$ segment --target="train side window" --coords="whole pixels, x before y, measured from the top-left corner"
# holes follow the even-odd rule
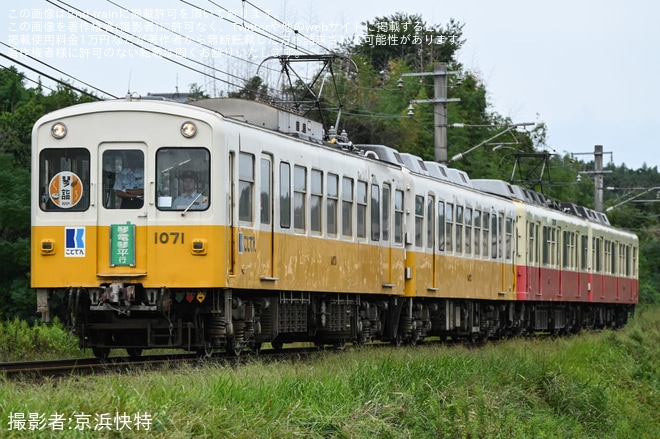
[[[336,236],[338,229],[337,223],[338,213],[338,177],[336,174],[328,173],[327,180],[327,194],[326,207],[327,229],[329,235]]]
[[[380,189],[378,185],[372,185],[371,188],[371,237],[372,241],[379,241],[381,232],[380,229]]]
[[[395,190],[395,202],[394,207],[395,211],[394,218],[394,234],[395,244],[403,244],[403,224],[404,202],[404,195],[403,191],[399,190]]]
[[[581,246],[581,257],[580,266],[582,270],[587,270],[589,266],[588,261],[588,250],[589,250],[588,246],[589,242],[588,235],[582,235],[580,236]]]
[[[209,207],[210,197],[210,155],[208,150],[204,148],[189,148],[168,147],[158,149],[156,153],[156,170],[157,206],[158,210],[204,210]],[[106,161],[114,162],[117,158],[111,155],[106,159],[106,154],[117,151],[105,151],[104,156],[104,169],[107,165]],[[143,154],[136,150],[135,153]]]
[[[390,207],[391,203],[390,199],[391,195],[391,189],[389,183],[384,183],[382,190],[382,237],[383,241],[388,242],[390,238],[389,239],[390,225]]]
[[[280,165],[280,226],[283,228],[290,228],[291,224],[291,173],[290,164],[286,162],[281,162]]]
[[[491,245],[491,259],[498,259],[498,243],[499,235],[501,231],[498,225],[498,219],[497,214],[493,213],[491,216],[491,235],[490,239]]]
[[[90,151],[83,148],[49,148],[40,152],[39,159],[39,207],[45,211],[84,211],[88,209],[90,204]]]
[[[304,232],[306,228],[306,222],[305,222],[307,211],[306,206],[307,184],[307,169],[304,167],[296,165],[294,168],[294,210],[293,208],[294,216],[294,228]]]
[[[419,195],[415,197],[415,247],[422,247],[423,244],[422,239],[422,232],[424,216],[424,197]]]
[[[260,201],[261,199],[260,208],[260,220],[261,224],[268,225],[271,223],[271,208],[270,204],[271,196],[271,160],[262,157],[261,162],[261,169],[260,182],[261,188]]]
[[[427,201],[427,216],[426,214],[427,222],[427,248],[432,249],[434,248],[435,214],[434,210],[435,204],[435,197],[429,194]]]
[[[446,252],[453,252],[453,237],[454,205],[451,203],[447,203],[446,208]]]
[[[321,233],[322,231],[321,213],[323,194],[323,174],[321,170],[312,169],[311,174],[311,193],[310,204],[311,202],[310,211],[310,227],[312,232]]]
[[[353,224],[352,220],[353,214],[353,206],[354,198],[353,194],[354,180],[348,177],[342,177],[342,234],[349,237],[353,235]]]
[[[480,257],[481,249],[481,211],[475,208],[473,215],[474,237],[474,243],[473,248],[475,257]]]
[[[472,212],[473,212],[472,208],[465,208],[465,212],[464,216],[465,222],[465,254],[470,257],[472,253]]]
[[[464,243],[463,238],[463,223],[464,219],[463,212],[463,206],[457,205],[456,208],[455,231],[455,251],[458,255],[463,253],[463,247]]]
[[[239,158],[239,213],[239,220],[249,222],[253,221],[253,210],[254,174],[254,157],[252,154],[244,153],[240,153]]]
[[[357,181],[357,238],[366,238],[367,206],[367,182],[363,181]]]
[[[482,242],[483,258],[489,258],[490,242],[489,234],[490,230],[490,213],[484,211],[482,221]]]
[[[505,257],[508,261],[512,260],[513,250],[513,219],[508,216],[505,220]]]
[[[438,251],[444,252],[445,248],[445,204],[443,201],[439,201],[438,204]]]

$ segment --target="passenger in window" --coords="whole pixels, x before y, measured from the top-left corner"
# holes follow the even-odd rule
[[[129,152],[126,157],[126,165],[116,176],[113,188],[116,194],[121,200],[120,209],[137,209],[142,208],[144,201],[143,197],[144,193],[144,173],[142,155],[137,152]]]
[[[192,210],[195,209],[201,210],[202,209],[206,209],[208,205],[208,197],[204,196],[196,190],[197,186],[197,176],[195,172],[191,171],[185,171],[182,175],[182,183],[184,192],[176,198],[174,200],[172,205],[174,209],[184,209],[188,208]]]

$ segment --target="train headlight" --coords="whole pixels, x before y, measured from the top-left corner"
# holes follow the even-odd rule
[[[189,121],[183,123],[180,130],[182,135],[187,138],[191,138],[195,136],[196,134],[196,126],[193,122]]]
[[[51,131],[52,136],[57,139],[62,139],[67,134],[67,130],[66,126],[62,123],[61,122],[57,122],[52,126]]]

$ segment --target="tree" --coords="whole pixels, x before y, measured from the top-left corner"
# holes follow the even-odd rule
[[[227,95],[231,98],[240,98],[250,100],[254,100],[260,98],[265,99],[268,95],[268,88],[261,77],[257,76],[254,76],[248,80],[244,81],[244,87],[240,91],[236,92],[231,92]]]

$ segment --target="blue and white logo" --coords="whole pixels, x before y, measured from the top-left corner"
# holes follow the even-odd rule
[[[65,227],[65,257],[85,257],[85,227]]]

